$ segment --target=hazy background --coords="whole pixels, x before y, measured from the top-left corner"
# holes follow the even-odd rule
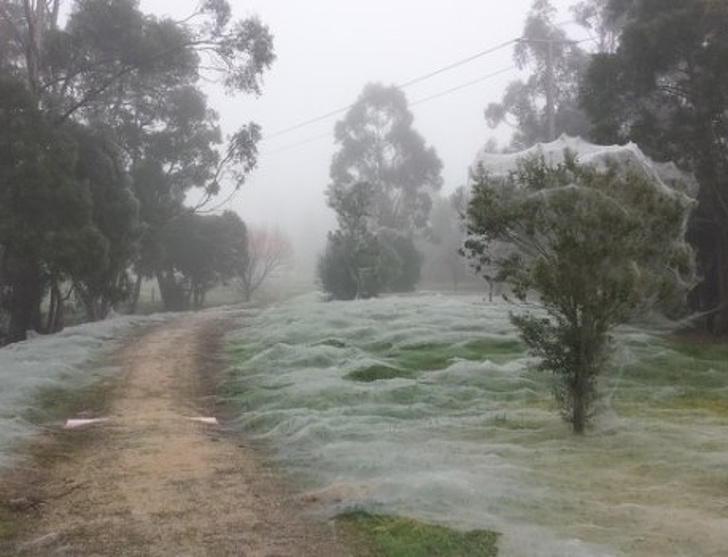
[[[273,33],[277,58],[271,70],[265,74],[262,95],[258,99],[249,96],[227,97],[218,89],[209,87],[210,105],[220,113],[224,132],[230,133],[243,123],[253,120],[263,127],[264,136],[273,136],[260,143],[259,165],[241,192],[224,208],[236,210],[248,224],[278,225],[292,238],[298,261],[312,261],[323,246],[326,232],[335,225],[334,213],[325,206],[324,192],[327,186],[329,166],[334,152],[333,127],[346,111],[286,133],[280,132],[354,103],[367,82],[399,85],[430,73],[519,37],[533,0],[370,0],[353,2],[337,0],[231,0],[235,18],[257,14]],[[504,144],[509,136],[509,129],[490,130],[482,116],[487,103],[499,101],[507,83],[519,76],[512,59],[513,45],[508,46],[404,89],[415,118],[413,128],[423,135],[428,145],[434,146],[443,163],[444,194],[467,182],[468,168],[477,150],[492,136]],[[144,11],[181,19],[193,12],[196,0],[143,0],[139,3]],[[564,28],[576,38],[583,38],[585,32],[571,23],[570,0],[553,0]],[[478,80],[482,81],[452,92],[448,91]]]

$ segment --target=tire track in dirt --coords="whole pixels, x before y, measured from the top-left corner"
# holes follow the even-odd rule
[[[231,436],[219,435],[212,426],[188,420],[210,411],[210,403],[204,403],[204,371],[214,364],[229,317],[213,311],[185,315],[137,339],[122,352],[123,374],[116,388],[107,422],[97,425],[89,440],[68,458],[54,461],[44,491],[61,492],[69,486],[79,486],[62,497],[47,500],[30,541],[19,555],[90,557],[94,556],[195,557],[201,556],[290,557],[299,556],[344,557],[350,553],[337,541],[332,527],[305,514],[304,502],[282,481],[260,455]]]

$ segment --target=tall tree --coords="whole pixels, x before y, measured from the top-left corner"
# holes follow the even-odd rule
[[[137,253],[141,232],[139,217],[139,203],[134,193],[129,175],[125,170],[121,150],[106,130],[94,130],[86,126],[68,126],[77,145],[76,177],[90,188],[92,207],[92,222],[102,235],[105,248],[105,256],[83,274],[72,277],[73,291],[83,304],[88,320],[103,319],[112,308],[127,298],[131,290],[130,285],[129,267]]]
[[[380,84],[368,84],[345,116],[335,127],[335,141],[339,148],[332,161],[330,172],[332,181],[328,191],[329,198],[339,191],[349,188],[358,183],[365,182],[373,187],[371,214],[375,226],[410,232],[426,226],[431,204],[431,194],[439,190],[442,184],[441,172],[442,164],[432,147],[426,147],[423,137],[412,128],[413,116],[409,110],[404,92],[395,87],[386,87]]]
[[[690,238],[697,249],[703,281],[691,298],[694,308],[708,313],[707,327],[716,334],[728,333],[728,110],[728,68],[725,61],[728,57],[728,3],[711,0],[611,0],[610,7],[626,21],[615,53],[594,56],[583,86],[582,103],[594,122],[592,134],[597,141],[615,143],[630,140],[637,142],[648,154],[659,160],[669,160],[695,175],[699,184],[699,206],[691,225]]]
[[[8,319],[6,341],[13,342],[24,339],[27,330],[45,330],[41,318],[41,301],[51,281],[58,281],[61,277],[78,276],[99,263],[106,254],[103,236],[93,224],[91,216],[91,196],[88,184],[77,179],[75,166],[77,158],[76,146],[71,137],[55,128],[38,108],[32,94],[15,78],[0,75],[0,256],[0,299]]]
[[[584,136],[588,130],[588,122],[578,104],[578,87],[580,76],[588,61],[587,55],[553,22],[556,11],[549,0],[535,0],[525,24],[522,36],[515,48],[514,57],[517,66],[521,71],[532,67],[532,73],[524,80],[515,80],[509,84],[500,103],[492,103],[485,109],[485,119],[492,128],[505,122],[515,128],[510,149],[518,150],[527,148],[539,142],[554,140],[563,133],[573,136]]]
[[[318,267],[324,288],[331,292],[334,279],[347,286],[334,289],[344,298],[376,295],[382,288],[394,291],[413,290],[420,277],[421,257],[414,244],[413,235],[427,226],[433,197],[442,185],[441,171],[442,165],[433,148],[426,147],[424,138],[412,128],[413,119],[403,92],[395,87],[386,87],[380,84],[368,84],[343,120],[335,126],[335,141],[340,147],[333,157],[330,172],[332,182],[327,191],[328,204],[337,214],[341,228],[329,235],[329,245]]]
[[[223,182],[239,189],[247,173],[255,166],[260,129],[254,122],[245,125],[223,141],[216,114],[210,110],[199,88],[200,80],[220,82],[230,92],[260,94],[261,76],[274,60],[271,32],[255,17],[234,21],[227,0],[203,0],[193,14],[179,22],[142,13],[137,0],[75,0],[66,23],[59,25],[60,0],[7,0],[0,3],[0,68],[24,81],[34,101],[58,131],[81,122],[122,149],[121,171],[132,176],[144,223],[145,258],[136,258],[141,274],[156,271],[149,257],[162,254],[153,244],[167,224],[184,212],[184,202],[192,188],[200,189],[198,206],[205,206],[219,191]],[[75,286],[90,308],[101,305],[89,314],[98,314],[124,290],[120,258],[123,252],[131,264],[126,218],[105,220],[104,240],[124,245],[108,245],[115,272],[88,274]],[[98,193],[113,182],[119,187],[113,195],[120,201],[128,192],[128,180],[109,180],[110,173],[95,172],[93,159],[100,154],[92,149],[79,149],[78,157],[90,156],[89,163],[79,162],[80,181],[100,180],[100,185],[92,184],[92,191]],[[92,202],[103,202],[104,196],[93,195]],[[130,215],[131,204],[120,212]],[[113,222],[119,225],[119,230],[109,230]],[[105,209],[94,207],[94,215]]]

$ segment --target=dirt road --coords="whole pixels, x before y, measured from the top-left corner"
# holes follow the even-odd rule
[[[228,318],[215,312],[186,315],[139,338],[123,350],[124,369],[105,422],[95,425],[90,440],[63,460],[54,459],[43,489],[49,497],[41,508],[32,533],[18,550],[18,555],[82,557],[101,556],[188,557],[209,556],[284,557],[293,556],[344,557],[349,553],[340,545],[331,526],[306,515],[302,500],[282,481],[255,450],[245,445],[241,439],[221,434],[215,426],[190,420],[195,417],[210,416],[214,408],[205,396],[211,371]],[[52,499],[53,492],[63,495]]]

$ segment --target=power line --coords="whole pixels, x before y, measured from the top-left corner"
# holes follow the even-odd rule
[[[441,74],[507,47],[520,42],[540,42],[536,40],[530,40],[522,37],[518,37],[482,51],[431,72],[394,86],[401,89],[406,88]],[[262,141],[278,137],[346,112],[353,107],[355,102],[346,106],[333,110],[270,134],[263,136]],[[424,103],[468,87],[515,69],[517,66],[510,66],[477,79],[411,103],[410,106]],[[316,136],[270,151],[264,152],[263,154],[274,154],[290,150],[303,145],[328,137],[330,132]],[[580,40],[565,40],[561,42],[577,45],[586,42],[592,39],[584,39]]]
[[[439,98],[460,90],[477,84],[497,76],[511,71],[517,68],[514,64],[512,66],[493,72],[482,77],[449,89],[415,101],[409,104],[413,106],[420,104]]]
[[[419,105],[453,93],[511,71],[518,68],[514,65],[492,72],[479,78],[451,88],[421,99],[409,103],[409,106]],[[294,143],[269,151],[262,151],[261,156],[276,154],[290,150],[331,136],[331,131]]]
[[[291,150],[298,147],[320,140],[331,136],[331,131],[291,144],[273,150],[267,151],[263,151],[260,155],[268,155],[275,154]]]
[[[517,42],[519,39],[512,39],[505,42],[477,53],[441,68],[398,85],[396,87],[402,89],[406,88],[463,65],[500,50]],[[283,135],[307,126],[330,118],[345,112],[353,107],[355,102],[344,107],[342,107],[283,129],[263,137],[263,141]]]
[[[403,89],[410,86],[435,76],[460,66],[497,51],[517,42],[519,39],[512,39],[499,45],[485,50],[435,71],[396,86]]]

